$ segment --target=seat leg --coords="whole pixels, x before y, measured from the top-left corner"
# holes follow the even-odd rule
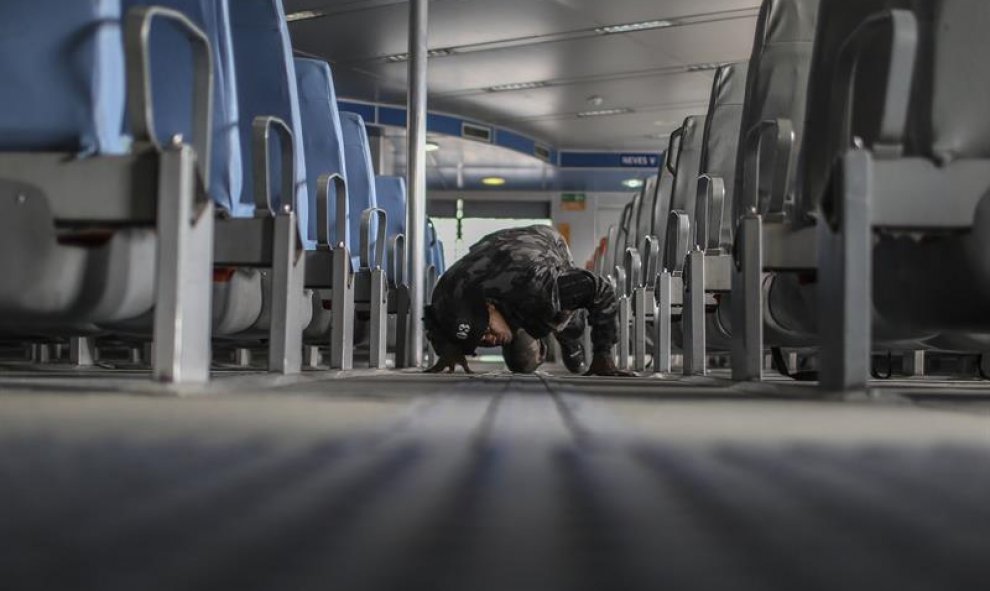
[[[619,311],[618,356],[617,367],[623,370],[627,370],[631,367],[629,363],[630,357],[630,339],[631,303],[629,296],[621,296],[618,301]]]
[[[868,203],[871,189],[870,157],[864,150],[853,150],[844,157],[841,178],[838,211],[841,212],[838,227],[834,228],[824,219],[819,222],[817,231],[818,245],[818,289],[819,327],[821,339],[820,362],[820,387],[826,392],[841,392],[866,389],[870,370],[872,335],[872,258],[871,226]]]
[[[304,349],[304,359],[305,367],[309,369],[318,369],[322,362],[322,354],[319,346],[311,345],[307,345]]]
[[[409,366],[408,346],[409,312],[410,303],[408,286],[399,284],[392,295],[396,300],[396,325],[395,348],[394,356],[396,369],[401,369]]]
[[[334,250],[333,264],[332,323],[331,329],[330,356],[330,369],[349,370],[353,368],[353,341],[355,312],[354,307],[354,292],[353,277],[350,271],[350,256],[346,248],[339,247]]]
[[[633,369],[637,372],[644,372],[646,369],[646,326],[648,311],[648,307],[652,302],[652,298],[647,287],[641,287],[634,290],[633,303]]]
[[[654,372],[661,374],[669,374],[672,370],[671,322],[672,310],[672,275],[665,270],[659,275],[655,295],[656,301],[654,351]]]
[[[197,202],[196,198],[195,159],[190,147],[180,146],[166,149],[160,158],[157,215],[158,245],[156,267],[157,298],[154,313],[154,339],[153,376],[155,380],[180,384],[208,382],[211,356],[210,332],[211,328],[214,209],[212,201]]]
[[[909,377],[924,377],[926,374],[925,362],[926,358],[926,354],[924,350],[904,351],[903,358],[903,366],[904,374]]]
[[[80,367],[90,367],[95,365],[96,361],[96,356],[95,339],[91,337],[72,337],[70,340],[70,363],[75,366]]]
[[[302,364],[302,334],[303,330],[299,297],[304,291],[305,257],[299,245],[295,213],[291,212],[279,212],[274,219],[272,280],[271,285],[271,317],[269,329],[269,354],[268,367],[269,371],[289,375],[301,373]]]
[[[705,331],[705,253],[699,249],[695,249],[688,255],[684,285],[684,310],[682,316],[682,324],[684,328],[684,354],[683,375],[688,376],[702,376],[707,374]]]
[[[370,368],[381,369],[386,368],[387,346],[387,282],[384,271],[380,267],[371,271],[371,293],[370,312],[371,316],[370,327]]]
[[[762,242],[762,218],[752,211],[741,219],[737,239],[737,257],[732,275],[732,339],[731,344],[732,376],[735,381],[763,381],[764,348],[763,343],[763,303],[762,280],[763,271]]]

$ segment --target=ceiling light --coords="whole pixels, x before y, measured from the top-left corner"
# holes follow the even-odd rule
[[[285,16],[287,22],[292,22],[317,18],[325,16],[325,12],[318,10],[304,10],[298,12],[290,13]]]
[[[607,109],[586,111],[577,113],[577,117],[583,118],[627,114],[633,112],[632,109],[626,108],[616,108],[612,109]]]
[[[530,82],[511,83],[491,86],[486,89],[489,92],[495,92],[514,91],[532,89],[544,87],[548,83],[541,81],[536,81]]]
[[[702,71],[715,70],[727,64],[725,63],[703,63],[701,64],[690,65],[685,69],[689,72],[695,72]]]
[[[488,186],[501,186],[506,183],[506,179],[501,177],[486,177],[481,180],[482,184]]]
[[[644,21],[624,24],[604,26],[595,29],[595,32],[602,35],[635,32],[669,27],[675,24],[669,20],[651,20],[649,21]]]
[[[425,152],[433,152],[437,151],[441,148],[438,143],[430,141],[425,143]]]
[[[388,63],[398,63],[408,61],[410,57],[410,53],[403,53],[386,56],[382,59]],[[449,56],[454,52],[450,49],[442,48],[428,50],[427,55],[428,57],[432,58]]]
[[[642,180],[637,178],[629,179],[621,181],[623,186],[629,189],[637,189],[641,188],[644,184]]]

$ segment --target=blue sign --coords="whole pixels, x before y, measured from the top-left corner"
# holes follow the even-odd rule
[[[659,163],[659,159],[657,155],[645,154],[622,154],[620,157],[621,166],[625,167],[646,168],[658,168]]]

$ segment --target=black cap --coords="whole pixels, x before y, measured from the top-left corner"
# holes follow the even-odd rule
[[[489,314],[485,298],[479,293],[465,293],[461,298],[425,307],[426,326],[435,349],[442,354],[443,349],[455,347],[466,355],[473,355],[489,326]]]

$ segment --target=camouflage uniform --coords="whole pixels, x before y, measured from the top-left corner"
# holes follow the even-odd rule
[[[537,339],[553,333],[560,339],[575,340],[582,338],[585,325],[585,315],[577,312],[585,309],[592,329],[593,353],[609,353],[617,341],[617,303],[613,287],[598,275],[575,266],[569,248],[560,234],[549,226],[531,226],[500,231],[484,237],[472,247],[468,253],[445,272],[434,289],[432,301],[434,310],[440,315],[444,314],[444,308],[459,300],[466,293],[479,290],[501,313],[514,331],[521,329]]]

